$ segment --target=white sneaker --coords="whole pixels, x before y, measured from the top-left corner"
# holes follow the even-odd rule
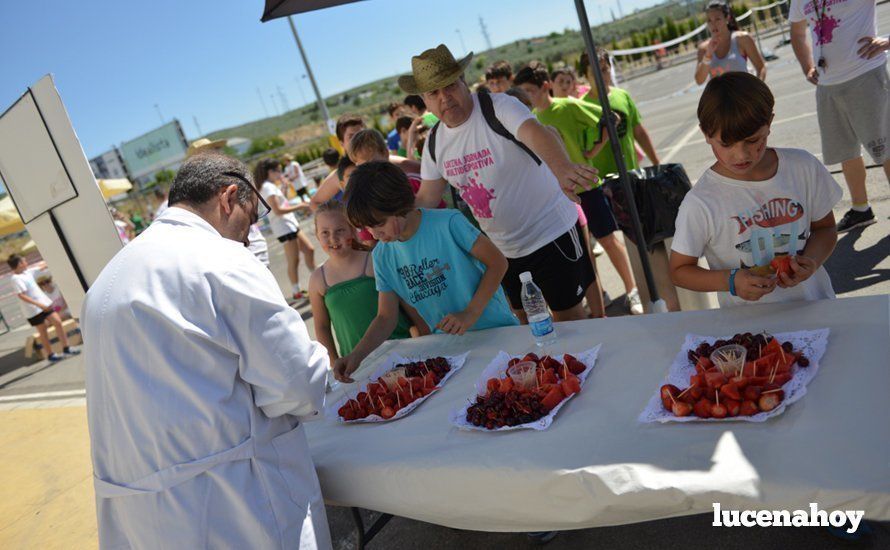
[[[625,299],[625,307],[629,310],[632,315],[640,315],[644,313],[644,309],[642,305],[637,287],[628,292]]]
[[[593,249],[593,253],[595,257],[598,257],[602,255],[605,251],[601,244],[597,242],[594,245]]]

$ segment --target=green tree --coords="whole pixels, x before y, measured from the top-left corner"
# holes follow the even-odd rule
[[[154,174],[154,181],[155,185],[160,185],[172,183],[177,173],[172,170],[164,169],[159,171]]]
[[[284,146],[284,141],[278,136],[272,136],[270,137],[266,137],[258,138],[253,140],[247,154],[251,156]]]
[[[662,32],[662,35],[665,41],[674,39],[680,35],[676,24],[674,20],[669,15],[665,20],[664,28]]]

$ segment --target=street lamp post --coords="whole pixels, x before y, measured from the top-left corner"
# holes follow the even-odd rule
[[[321,114],[326,123],[327,129],[331,135],[335,135],[335,126],[334,122],[331,118],[325,102],[319,90],[308,60],[299,37],[292,16],[287,17],[294,38],[304,64],[305,68],[318,103]]]

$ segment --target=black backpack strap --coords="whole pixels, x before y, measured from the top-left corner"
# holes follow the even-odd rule
[[[536,164],[541,165],[542,162],[536,154],[506,129],[496,116],[494,109],[493,102],[488,91],[483,89],[476,92],[482,113],[486,122],[493,131],[499,135],[514,143],[524,151],[534,160]]]
[[[437,159],[436,158],[435,145],[436,147],[436,135],[440,122],[437,122],[431,129],[428,134],[427,140],[428,146],[428,151],[432,160],[435,163]]]

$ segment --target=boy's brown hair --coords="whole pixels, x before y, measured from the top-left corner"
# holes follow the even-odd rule
[[[13,254],[6,260],[11,269],[16,270],[22,261],[22,257],[17,254]]]
[[[536,61],[532,61],[527,65],[520,69],[513,80],[513,85],[516,86],[527,83],[532,84],[538,87],[542,87],[546,83],[550,81],[550,75],[546,66],[542,63]]]
[[[388,158],[389,152],[384,136],[380,132],[375,129],[365,129],[356,133],[352,138],[348,147],[348,153],[352,156],[355,152],[364,151],[371,151]]]
[[[580,57],[579,64],[579,68],[580,74],[586,77],[591,67],[589,57],[587,52],[583,52]],[[598,60],[606,64],[611,67],[611,57],[609,52],[599,47],[595,48],[595,54]]]
[[[397,131],[406,130],[410,129],[411,123],[412,125],[414,118],[407,116],[401,116],[396,120],[395,127]]]
[[[335,132],[338,139],[342,144],[346,129],[352,126],[364,126],[365,124],[364,120],[360,115],[350,114],[345,114],[337,119]]]
[[[509,62],[505,60],[497,60],[485,70],[485,80],[491,80],[503,77],[510,81],[513,76],[512,68]]]
[[[711,79],[703,92],[698,105],[697,114],[700,126],[705,135],[711,137],[719,132],[721,141],[725,144],[730,145],[750,137],[764,126],[770,124],[773,116],[775,100],[768,86],[755,76],[744,72],[731,72]]]
[[[347,217],[354,227],[375,227],[384,222],[387,217],[405,215],[414,209],[415,197],[406,175],[401,169],[388,162],[372,161],[357,167],[350,176],[343,199],[346,204]]]

